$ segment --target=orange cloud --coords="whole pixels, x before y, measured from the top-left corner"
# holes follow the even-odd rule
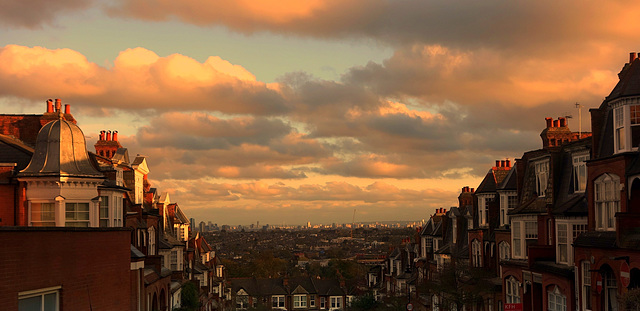
[[[28,47],[13,45],[8,45],[0,49],[0,94],[9,95],[41,100],[52,96],[62,97],[67,101],[91,104],[95,106],[129,109],[182,110],[192,109],[238,113],[272,114],[284,112],[287,108],[280,92],[264,83],[255,80],[255,76],[241,66],[232,64],[218,57],[210,57],[203,64],[187,56],[177,54],[161,57],[151,51],[141,48],[128,49],[121,52],[115,60],[112,68],[105,68],[90,62],[80,53],[67,49],[52,50],[40,47]]]

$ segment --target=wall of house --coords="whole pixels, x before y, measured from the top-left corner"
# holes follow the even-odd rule
[[[121,285],[130,283],[130,235],[127,229],[27,228],[4,227],[0,229],[0,276],[0,305],[7,310],[18,310],[18,294],[21,292],[56,286],[60,286],[60,309],[65,311],[82,310],[130,310],[130,287]]]

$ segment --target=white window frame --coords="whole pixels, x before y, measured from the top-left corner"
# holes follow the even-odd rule
[[[591,311],[591,290],[592,286],[590,266],[590,261],[582,261],[581,267],[582,267],[581,279],[582,283],[581,290],[581,294],[582,300],[581,298],[582,307],[581,305],[583,311]]]
[[[482,248],[482,244],[479,240],[475,239],[472,242],[472,263],[473,267],[481,267],[483,266],[482,257],[482,251],[481,253]]]
[[[18,295],[18,307],[21,300],[32,299],[36,297],[41,297],[41,307],[40,311],[45,311],[45,298],[46,295],[55,294],[55,303],[53,311],[60,311],[60,292],[61,286],[56,286],[34,290],[19,292]],[[48,308],[46,310],[52,310]]]
[[[316,299],[315,295],[310,295],[309,298],[309,306],[312,308],[316,307],[315,306],[315,297]]]
[[[509,219],[508,212],[513,208],[517,207],[517,195],[516,191],[500,191],[500,226],[504,226],[509,224]]]
[[[333,310],[338,310],[342,309],[342,305],[343,297],[341,296],[330,296],[330,309]]]
[[[56,226],[56,201],[29,201],[29,226],[41,226],[52,227]],[[52,214],[53,218],[54,219],[50,220],[41,221],[43,220],[34,221],[35,218],[43,219],[42,218],[43,213],[42,210],[43,203],[47,207],[51,207],[52,209],[51,211],[47,211],[46,214]],[[35,210],[39,210],[41,217],[34,217]]]
[[[588,220],[585,218],[556,218],[555,234],[556,254],[556,263],[574,266],[573,243],[580,233],[587,231],[587,224]],[[562,257],[564,252],[564,258]]]
[[[111,227],[112,225],[112,209],[111,209],[109,204],[110,198],[110,196],[106,195],[101,195],[100,198],[98,212],[99,210],[99,227]],[[106,215],[102,212],[105,212],[106,210]]]
[[[505,281],[506,290],[505,291],[505,299],[506,303],[520,303],[521,299],[519,291],[519,284],[520,284],[513,276],[509,276]]]
[[[584,152],[573,155],[572,159],[573,165],[573,177],[574,189],[573,187],[574,192],[584,192],[586,188],[587,178],[587,172],[586,163],[590,158],[589,152]]]
[[[65,227],[91,227],[91,202],[74,202],[64,201],[65,218],[64,216],[65,222]],[[86,205],[87,211],[79,211],[77,207]],[[77,217],[86,213],[87,219],[82,219]],[[69,213],[73,214],[73,218],[69,218]],[[86,226],[81,225],[86,223]]]
[[[549,176],[549,162],[551,161],[547,158],[534,162],[535,173],[536,179],[536,191],[539,197],[544,197],[548,188]]]
[[[488,226],[488,204],[494,200],[495,200],[495,194],[479,194],[477,195],[478,199],[478,223],[480,227],[483,227]]]
[[[615,231],[615,213],[620,212],[620,179],[617,175],[606,173],[594,180],[594,201],[596,226],[596,230],[601,231]]]
[[[554,286],[554,290],[548,291],[548,310],[551,311],[567,311],[567,297],[561,293],[558,287],[559,286]]]
[[[283,295],[273,295],[272,298],[272,308],[283,309],[285,309],[285,296]]]
[[[320,297],[320,309],[326,309],[326,297]],[[387,285],[388,287],[390,283],[387,283]]]
[[[236,310],[244,310],[248,309],[249,305],[249,296],[247,295],[240,295],[236,296]]]
[[[298,294],[293,296],[293,307],[296,308],[307,308],[307,295],[301,294],[303,295]]]
[[[509,260],[511,255],[511,248],[510,244],[506,241],[502,241],[499,245],[500,256],[500,260]]]
[[[512,250],[512,258],[517,259],[527,259],[527,250],[528,240],[538,240],[538,225],[535,216],[519,216],[512,218],[511,234],[512,238],[511,240]]]

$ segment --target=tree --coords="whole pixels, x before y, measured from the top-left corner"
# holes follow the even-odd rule
[[[181,303],[182,307],[178,310],[187,311],[195,311],[199,309],[200,305],[199,301],[199,297],[198,287],[192,282],[188,282],[183,285],[181,292]]]
[[[632,288],[634,289],[629,289],[626,293],[622,295],[621,300],[621,304],[625,311],[626,310],[635,311],[639,311],[640,309],[640,288]]]
[[[493,289],[488,281],[494,277],[490,272],[480,268],[470,268],[464,261],[460,261],[453,264],[445,265],[438,274],[421,287],[431,296],[436,295],[440,298],[437,304],[441,310],[448,310],[454,307],[458,310],[462,310],[463,306],[468,305],[472,305],[482,300],[484,295],[492,291]]]
[[[378,306],[378,302],[376,301],[374,296],[370,293],[368,293],[362,296],[356,297],[355,297],[350,306],[347,310],[358,311],[377,310]]]

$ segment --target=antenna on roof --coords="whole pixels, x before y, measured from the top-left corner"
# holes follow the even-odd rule
[[[581,117],[581,110],[583,107],[582,105],[577,102],[575,104],[575,108],[577,108],[579,113],[579,134],[578,139],[582,138],[581,137],[581,135],[582,129],[581,131],[582,126]]]

